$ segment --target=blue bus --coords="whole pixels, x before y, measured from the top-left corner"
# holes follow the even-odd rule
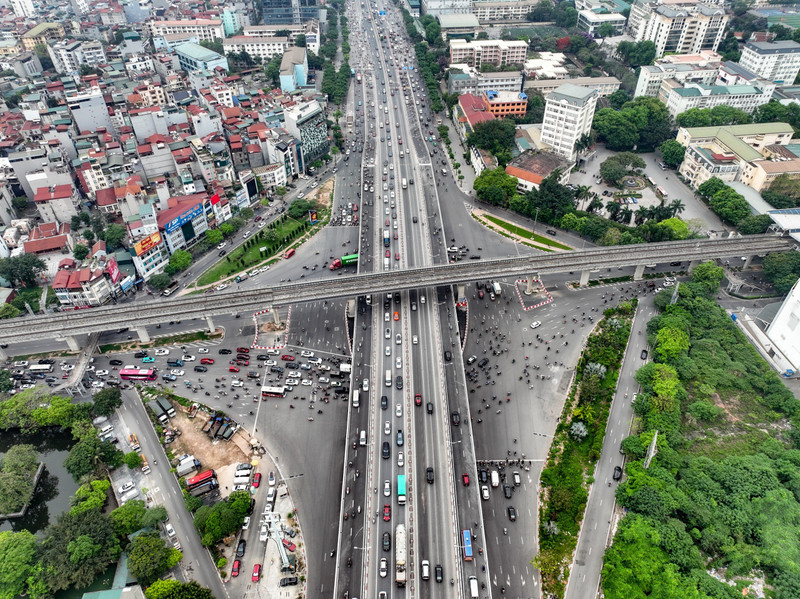
[[[472,544],[470,531],[465,529],[462,533],[464,561],[472,561],[473,557]]]
[[[397,475],[397,494],[398,504],[403,505],[406,503],[406,480],[405,475]]]

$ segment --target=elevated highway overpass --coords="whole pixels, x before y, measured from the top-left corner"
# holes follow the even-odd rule
[[[791,249],[794,244],[790,238],[774,235],[755,235],[737,238],[690,240],[639,245],[606,247],[520,257],[493,259],[384,272],[335,277],[329,280],[309,282],[292,282],[244,291],[226,291],[168,299],[156,299],[127,306],[110,306],[0,321],[0,343],[9,343],[21,340],[65,339],[73,349],[79,349],[73,335],[96,333],[122,328],[135,328],[143,341],[149,338],[145,327],[176,319],[205,318],[212,330],[214,315],[262,310],[267,307],[332,298],[407,290],[424,286],[457,284],[493,278],[517,277],[521,278],[577,271],[581,272],[581,284],[586,285],[591,270],[635,266],[638,279],[646,265],[674,260],[696,261],[739,256],[753,256]]]

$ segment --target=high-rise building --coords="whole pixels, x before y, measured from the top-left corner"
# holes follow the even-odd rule
[[[703,3],[693,0],[674,0],[664,3],[648,0],[636,0],[632,6],[627,28],[637,42],[647,40],[654,42],[656,49],[656,56],[660,57],[667,53],[678,54],[694,54],[704,50],[716,51],[723,37],[728,18],[723,7],[713,6],[711,2]]]
[[[306,21],[319,19],[319,5],[317,0],[263,0],[262,5],[262,22],[267,25],[284,24],[292,24],[299,25]]]
[[[17,17],[24,18],[33,18],[37,14],[34,6],[32,0],[12,0],[10,2],[12,10]]]
[[[740,58],[739,64],[763,78],[779,84],[792,85],[800,71],[800,44],[790,40],[772,42],[751,42],[745,45]]]
[[[292,107],[284,111],[285,127],[290,134],[300,141],[301,146],[302,170],[308,169],[312,162],[326,154],[330,147],[330,141],[328,137],[325,115],[318,101],[312,100],[310,102]]]
[[[570,160],[575,160],[576,154],[576,142],[583,136],[590,132],[598,95],[596,90],[568,83],[564,83],[547,96],[542,128],[541,140],[552,148],[554,152]]]
[[[687,82],[707,84],[711,84],[716,80],[722,59],[719,54],[709,51],[704,51],[699,54],[691,55],[669,55],[655,61],[654,65],[645,65],[641,67],[638,82],[634,93],[634,97],[644,96],[657,97],[663,81],[667,79],[675,79],[682,83]]]

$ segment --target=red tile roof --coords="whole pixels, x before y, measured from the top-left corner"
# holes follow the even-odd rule
[[[105,188],[97,191],[96,194],[96,201],[98,206],[108,206],[113,205],[118,203],[115,196],[114,188]]]
[[[41,202],[62,199],[67,199],[72,197],[73,191],[72,185],[66,184],[61,185],[57,185],[53,188],[43,187],[38,188],[35,193],[34,202]]]

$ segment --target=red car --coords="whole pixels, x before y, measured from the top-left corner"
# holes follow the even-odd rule
[[[255,564],[252,576],[252,581],[254,582],[258,582],[260,578],[261,570],[261,565],[259,564]]]
[[[239,372],[239,367],[235,366],[229,366],[229,372]]]
[[[261,477],[261,473],[255,473],[252,485],[254,488],[258,488],[260,484]]]
[[[211,358],[202,358],[200,362],[202,363],[200,364],[214,364],[215,362],[215,360]]]
[[[416,407],[417,406],[421,406],[422,404],[422,397],[420,393],[416,393],[414,397]]]
[[[391,518],[391,508],[389,504],[385,504],[383,510],[383,519],[385,522],[389,522]]]
[[[385,253],[385,257],[388,258],[392,257],[391,256],[391,254],[390,250],[387,249]]]
[[[469,486],[470,482],[470,480],[468,474],[464,473],[463,475],[462,473],[462,481],[464,486]]]
[[[232,577],[236,577],[239,575],[240,565],[241,565],[240,560],[235,560],[233,563],[231,574]]]
[[[242,347],[238,347],[236,351],[238,352],[236,353],[249,353],[249,348]]]
[[[398,261],[400,260],[400,257],[399,252],[396,252],[395,255],[395,260]]]
[[[397,240],[400,238],[398,237],[398,233],[396,230],[393,235],[393,239]]]
[[[394,312],[394,318],[393,316],[394,321],[399,321],[400,317],[399,316],[399,312],[397,311]]]
[[[294,361],[295,359],[295,357],[291,355],[286,354],[281,356],[281,360],[288,361]]]
[[[386,218],[388,219],[385,219],[385,226],[388,227],[390,226],[390,219]]]
[[[248,366],[249,364],[249,360],[244,360],[240,359],[236,361],[236,364],[239,366]]]
[[[282,542],[283,545],[288,551],[293,552],[296,550],[296,545],[287,539],[283,539]]]
[[[254,218],[254,222],[258,222],[263,218],[260,215]]]
[[[353,206],[353,211],[356,212],[358,211],[358,205],[354,203]]]

